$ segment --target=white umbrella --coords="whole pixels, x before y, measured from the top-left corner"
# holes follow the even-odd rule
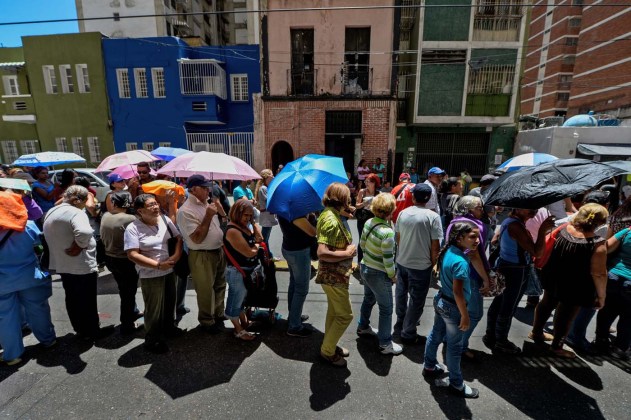
[[[85,162],[86,160],[82,157],[74,153],[58,152],[52,151],[54,152],[43,152],[32,154],[22,155],[12,164],[16,166],[29,167],[62,165],[63,164]]]
[[[150,162],[160,160],[159,158],[155,157],[145,150],[133,150],[112,155],[105,158],[94,172],[101,172],[114,169],[124,165],[135,165],[142,162]]]
[[[170,176],[187,177],[197,174],[202,175],[210,179],[233,180],[242,180],[261,179],[260,175],[245,162],[239,158],[221,153],[215,153],[203,151],[181,155],[175,158],[158,170],[158,174],[165,174]]]

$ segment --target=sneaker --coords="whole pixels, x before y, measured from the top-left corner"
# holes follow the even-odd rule
[[[342,357],[349,357],[350,353],[348,349],[344,348],[345,347],[336,346],[336,354],[340,355]]]
[[[291,337],[304,338],[308,337],[314,332],[310,328],[304,327],[298,330],[287,330],[286,335]]]
[[[166,353],[170,350],[169,349],[166,343],[161,341],[156,341],[158,342],[149,343],[145,342],[144,346],[143,346],[145,350],[151,353],[158,354],[162,354]]]
[[[444,374],[445,370],[442,366],[438,365],[433,369],[431,370],[424,367],[422,373],[423,376],[427,378],[436,378]]]
[[[493,351],[496,345],[496,341],[495,337],[488,334],[485,334],[482,338],[484,345],[489,349]]]
[[[397,355],[401,354],[403,350],[402,346],[393,342],[391,342],[386,346],[380,346],[380,350],[382,354],[389,355]]]
[[[328,356],[321,353],[321,357],[325,360],[327,361],[334,366],[339,367],[346,367],[347,365],[346,359],[345,359],[341,356],[337,354],[335,354],[332,356]]]
[[[538,333],[536,336],[532,330],[528,335],[528,338],[532,340],[537,343],[544,343],[542,342],[547,341],[549,342],[553,340],[554,336],[550,333],[544,332],[540,335]]]
[[[502,341],[496,342],[494,349],[495,351],[508,355],[516,355],[521,353],[521,348],[520,348],[513,343],[507,340],[506,341]]]
[[[378,330],[369,326],[366,328],[358,328],[357,331],[356,330],[358,336],[375,336],[376,338]]]
[[[14,359],[6,361],[4,359],[0,359],[2,361],[8,366],[14,366],[19,364],[23,361],[22,360],[20,357]]]
[[[309,320],[309,315],[304,314],[302,315],[301,316],[301,322],[307,322],[305,321]]]
[[[412,345],[424,345],[426,342],[427,338],[423,336],[417,334],[413,337],[409,338],[401,336],[400,340],[403,344]]]
[[[478,389],[467,386],[469,385],[463,384],[463,387],[460,389],[455,387],[451,385],[448,388],[451,393],[457,396],[464,398],[469,398],[473,399],[479,397],[479,393]]]

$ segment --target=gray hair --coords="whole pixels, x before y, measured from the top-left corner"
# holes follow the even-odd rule
[[[460,198],[457,203],[454,210],[454,214],[461,216],[468,214],[474,208],[478,206],[482,205],[482,200],[478,197],[468,195]]]
[[[63,202],[66,203],[72,204],[72,201],[76,199],[83,202],[87,201],[88,196],[89,192],[85,187],[78,185],[72,185],[67,188],[63,194]]]

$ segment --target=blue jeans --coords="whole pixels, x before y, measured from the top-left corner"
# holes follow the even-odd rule
[[[530,274],[530,270],[529,266],[520,266],[502,265],[502,259],[499,262],[499,270],[505,276],[506,284],[506,288],[502,294],[494,298],[489,308],[487,316],[487,327],[486,334],[491,338],[495,337],[496,341],[504,342],[508,340],[508,336],[514,314],[523,295]]]
[[[480,286],[476,280],[472,280],[472,286],[470,299],[467,304],[467,308],[470,320],[470,326],[468,330],[463,333],[463,351],[469,350],[469,340],[474,330],[484,315],[483,298],[479,290]]]
[[[423,312],[425,302],[429,289],[431,273],[431,268],[423,270],[413,269],[407,268],[397,263],[397,282],[395,290],[397,320],[394,329],[399,332],[401,337],[412,339],[416,336],[416,329],[417,323],[420,319]]]
[[[52,323],[48,300],[52,293],[52,286],[50,281],[43,280],[44,284],[26,289],[0,295],[0,343],[4,349],[3,360],[9,361],[20,357],[24,353],[23,337],[22,339],[23,308],[33,333],[39,342],[46,345],[51,344],[56,338],[54,327]]]
[[[567,338],[571,342],[578,347],[586,351],[590,343],[586,337],[586,331],[588,326],[596,313],[596,310],[592,308],[583,307],[579,310],[578,314],[574,320]]]
[[[288,321],[288,329],[292,331],[300,331],[303,327],[301,319],[303,308],[309,289],[309,285],[311,274],[311,265],[310,248],[296,251],[289,251],[283,248],[282,253],[288,264],[290,276],[288,291],[288,308],[289,312]]]
[[[225,310],[225,315],[231,319],[238,319],[243,310],[243,303],[247,293],[242,274],[233,266],[227,265],[225,272],[226,281],[229,287],[228,290],[228,295]]]
[[[383,347],[388,346],[392,340],[392,317],[393,307],[392,282],[385,272],[371,268],[361,263],[361,277],[364,283],[364,296],[360,311],[359,324],[359,329],[367,329],[370,325],[370,318],[373,306],[377,303],[379,307],[379,324],[378,333],[379,345]]]
[[[269,239],[273,227],[271,226],[269,227],[262,227],[261,229],[261,233],[268,250],[270,258],[273,258],[273,255],[271,249],[269,245]]]
[[[434,299],[435,316],[433,328],[428,337],[425,348],[424,361],[424,368],[432,370],[438,366],[437,353],[439,345],[445,341],[447,348],[445,360],[448,368],[450,385],[460,389],[463,385],[463,378],[460,365],[463,348],[463,332],[458,328],[460,323],[461,317],[458,307],[452,303],[440,298],[436,295]]]

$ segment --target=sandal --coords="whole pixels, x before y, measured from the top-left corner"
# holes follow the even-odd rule
[[[255,339],[256,335],[244,329],[243,329],[237,333],[235,331],[234,335],[236,339],[237,338],[246,341],[251,341]]]
[[[567,350],[562,347],[560,348],[552,348],[552,346],[549,350],[552,355],[553,353],[553,355],[561,358],[572,359],[576,358],[576,354],[572,351]]]
[[[544,332],[541,334],[536,334],[532,331],[528,334],[528,338],[532,340],[536,343],[541,343],[546,341],[551,342],[554,338],[554,337],[551,333]]]

